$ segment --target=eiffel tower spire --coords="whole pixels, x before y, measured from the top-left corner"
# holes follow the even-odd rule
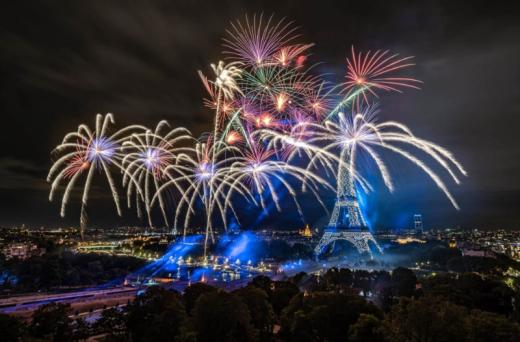
[[[371,253],[369,242],[372,242],[380,252],[382,252],[377,242],[369,230],[363,217],[361,212],[355,190],[353,177],[350,171],[347,167],[348,163],[341,163],[338,171],[337,192],[337,196],[334,208],[328,225],[320,241],[315,249],[316,256],[319,256],[328,245],[333,244],[338,240],[345,240],[353,244],[357,249],[360,254],[366,252]],[[345,160],[345,151],[341,154],[342,160]]]

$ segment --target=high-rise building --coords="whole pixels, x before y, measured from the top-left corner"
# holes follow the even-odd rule
[[[414,233],[418,235],[423,233],[423,226],[422,215],[420,214],[415,214],[414,217]]]

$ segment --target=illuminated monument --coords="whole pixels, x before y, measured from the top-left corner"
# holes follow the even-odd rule
[[[354,186],[353,178],[345,166],[340,166],[338,173],[337,196],[334,208],[328,225],[321,239],[315,249],[315,253],[317,257],[321,254],[326,247],[331,244],[334,246],[336,241],[341,240],[346,240],[355,246],[359,253],[363,253],[367,252],[372,255],[369,244],[370,241],[375,245],[378,251],[382,253],[381,249],[377,242],[369,230],[361,213]]]

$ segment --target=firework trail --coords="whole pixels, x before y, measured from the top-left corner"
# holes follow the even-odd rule
[[[121,210],[117,188],[111,170],[112,165],[123,170],[120,163],[122,156],[119,147],[126,138],[125,134],[137,130],[145,130],[144,126],[136,125],[128,126],[109,135],[109,125],[115,123],[112,114],[101,115],[97,114],[95,122],[95,129],[93,130],[84,124],[79,125],[77,131],[66,134],[61,144],[54,149],[53,153],[60,155],[51,167],[46,180],[52,184],[49,196],[51,202],[60,184],[66,184],[62,197],[60,216],[64,217],[71,193],[83,172],[87,174],[82,187],[80,224],[80,231],[82,236],[87,223],[87,215],[86,211],[94,170],[98,170],[104,174],[108,182],[118,215],[121,216]]]
[[[149,226],[153,227],[151,215],[151,199],[166,178],[164,171],[167,166],[174,162],[177,154],[185,151],[186,148],[178,145],[187,141],[192,142],[193,138],[188,130],[182,127],[176,128],[162,135],[162,131],[169,128],[167,121],[160,121],[157,125],[154,131],[148,130],[143,133],[135,133],[130,136],[129,139],[123,142],[122,149],[124,153],[122,164],[125,169],[123,176],[123,186],[127,186],[127,197],[128,207],[131,207],[132,196],[135,196],[136,209],[139,217],[142,217],[141,203],[145,203],[144,204]],[[158,196],[158,202],[165,225],[169,227],[169,223],[163,196]]]

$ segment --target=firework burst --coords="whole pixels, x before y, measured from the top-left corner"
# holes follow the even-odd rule
[[[283,49],[288,50],[284,47],[299,36],[295,33],[297,28],[292,26],[293,23],[283,19],[273,24],[273,16],[270,16],[267,21],[263,21],[263,14],[258,16],[254,15],[251,21],[246,15],[244,22],[238,21],[231,23],[231,29],[227,31],[229,38],[224,38],[224,46],[227,50],[223,52],[236,60],[248,65],[255,66],[261,66],[272,61],[273,57],[276,53],[280,54]],[[285,51],[283,61],[289,61],[291,56],[290,51]],[[303,52],[309,47],[302,46],[298,49]]]
[[[122,156],[119,149],[120,144],[126,139],[125,134],[137,130],[145,130],[143,126],[136,125],[128,126],[109,135],[109,125],[115,123],[112,114],[102,115],[98,114],[96,118],[95,129],[91,130],[87,125],[83,124],[79,126],[76,132],[67,133],[61,144],[55,148],[54,153],[61,155],[53,164],[47,176],[47,181],[52,183],[49,198],[51,202],[60,184],[66,183],[62,197],[60,214],[64,218],[71,193],[82,174],[86,171],[87,175],[83,187],[81,201],[81,214],[80,218],[81,234],[83,234],[87,221],[86,211],[90,189],[95,170],[101,171],[105,176],[109,185],[118,215],[122,215],[117,187],[111,172],[112,167],[123,169],[120,163]]]
[[[196,143],[195,148],[187,148],[176,156],[175,162],[166,167],[164,171],[168,179],[157,191],[152,200],[152,204],[167,189],[172,187],[178,190],[182,195],[176,206],[174,224],[176,228],[180,218],[184,214],[184,235],[190,223],[190,219],[195,215],[197,203],[202,203],[206,218],[206,232],[205,249],[207,248],[208,238],[213,238],[213,216],[217,215],[227,227],[227,214],[229,209],[238,221],[238,218],[231,201],[226,201],[227,196],[236,193],[254,202],[254,198],[248,188],[240,183],[232,183],[227,179],[230,169],[230,165],[242,157],[242,151],[237,147],[228,145],[220,141],[214,142],[211,135],[205,141]]]
[[[123,142],[122,149],[124,153],[122,164],[125,169],[123,176],[123,186],[127,186],[127,197],[128,207],[131,207],[132,196],[135,196],[135,200],[138,216],[142,217],[141,204],[143,202],[150,227],[153,227],[151,215],[151,198],[156,192],[162,182],[166,179],[164,171],[167,166],[174,162],[177,154],[184,151],[186,147],[178,146],[181,143],[193,140],[192,136],[188,130],[182,127],[171,130],[164,135],[161,133],[170,126],[166,121],[159,122],[154,131],[148,130],[143,133],[134,133],[128,140]],[[170,226],[163,196],[159,196],[158,199],[159,206],[166,226]]]
[[[273,131],[267,131],[263,134],[272,137],[272,144],[289,144],[296,148],[291,158],[304,150],[309,160],[309,168],[324,167],[332,172],[339,162],[337,178],[338,182],[347,175],[357,182],[363,190],[368,191],[374,189],[371,185],[363,176],[364,171],[358,162],[359,156],[363,154],[373,161],[387,188],[393,193],[394,185],[389,170],[382,157],[380,151],[387,151],[392,152],[403,157],[424,171],[447,197],[455,208],[460,208],[442,178],[424,161],[418,157],[414,151],[419,151],[427,155],[440,165],[450,176],[456,184],[460,184],[459,175],[467,176],[465,169],[448,150],[427,140],[416,137],[408,127],[395,121],[377,123],[375,107],[368,107],[361,113],[353,113],[349,115],[340,112],[335,120],[327,120],[323,123],[303,123],[308,138],[304,142]],[[293,130],[301,131],[296,124]]]
[[[275,183],[279,183],[283,189],[285,189],[296,206],[301,217],[304,216],[300,205],[297,199],[297,192],[291,183],[291,179],[295,179],[302,184],[304,189],[311,189],[313,193],[320,203],[323,204],[317,190],[317,186],[327,187],[331,187],[325,180],[309,170],[292,165],[283,160],[275,158],[275,151],[266,147],[259,142],[255,141],[253,137],[249,136],[243,156],[233,163],[230,168],[227,177],[227,181],[233,186],[244,183],[257,193],[260,199],[261,207],[266,210],[265,197],[270,196],[272,199],[278,211],[281,211],[279,190]],[[225,203],[230,203],[229,192]]]
[[[408,57],[400,58],[398,54],[390,54],[389,50],[383,51],[378,50],[374,52],[369,51],[365,53],[355,51],[354,47],[351,48],[351,57],[347,59],[347,72],[346,77],[347,81],[344,84],[344,91],[348,94],[361,90],[361,94],[356,97],[359,110],[360,99],[364,100],[365,104],[370,104],[368,94],[378,98],[377,90],[401,92],[401,88],[410,88],[419,89],[419,86],[422,82],[413,78],[407,77],[399,77],[394,75],[395,72],[408,68],[415,65],[411,61],[414,57]]]

